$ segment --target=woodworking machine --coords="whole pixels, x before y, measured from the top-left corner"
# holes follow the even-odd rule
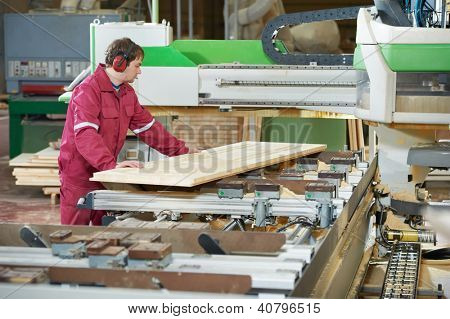
[[[78,207],[113,212],[153,212],[158,220],[179,220],[182,213],[205,215],[208,220],[218,216],[227,216],[231,219],[230,224],[225,226],[223,230],[230,230],[235,227],[245,229],[246,224],[254,227],[277,226],[276,217],[285,217],[295,224],[297,219],[306,220],[311,224],[318,225],[323,228],[329,227],[338,216],[368,167],[367,162],[359,161],[359,155],[351,152],[324,152],[315,158],[298,158],[295,167],[278,173],[271,173],[260,170],[202,185],[194,189],[172,188],[165,188],[163,192],[151,191],[154,187],[140,189],[136,187],[135,191],[100,190],[91,192],[79,201]],[[105,184],[113,190],[114,185]],[[320,162],[321,158],[328,162]],[[322,163],[319,171],[319,162]],[[338,157],[333,155],[347,156]]]
[[[445,130],[450,122],[450,86],[449,79],[450,29],[433,27],[415,27],[396,1],[375,1],[375,7],[356,7],[304,12],[282,15],[269,22],[265,28],[260,41],[216,41],[202,40],[196,41],[172,40],[172,30],[169,24],[132,24],[108,23],[91,25],[91,62],[103,62],[107,42],[125,34],[144,47],[145,55],[141,74],[134,84],[141,105],[178,106],[216,106],[225,111],[243,107],[272,108],[297,108],[350,114],[373,123],[370,131],[378,137],[379,164],[382,182],[389,185],[391,189],[413,191],[414,186],[409,180],[411,169],[407,162],[409,149],[419,144],[435,142],[434,132],[417,130],[410,132],[411,125],[443,125]],[[357,19],[356,54],[309,54],[288,52],[277,38],[278,31],[283,27],[316,21]],[[369,149],[375,150],[375,136],[369,137]]]
[[[406,232],[385,227],[386,214],[390,211],[409,216],[412,227],[421,226],[418,217],[421,210],[448,209],[448,182],[429,183],[430,179],[448,180],[448,144],[416,147],[419,143],[434,143],[434,134],[398,128],[398,124],[450,124],[449,79],[450,29],[414,27],[395,1],[375,1],[376,7],[357,7],[287,14],[270,21],[263,32],[261,41],[172,41],[172,28],[164,20],[162,24],[116,23],[91,25],[91,67],[103,61],[106,44],[119,37],[127,36],[144,47],[145,55],[141,74],[134,84],[140,103],[146,106],[219,106],[224,112],[240,107],[275,108],[298,108],[351,114],[374,123],[378,141],[378,153],[368,165],[361,152],[343,154],[324,152],[315,157],[299,158],[291,169],[276,173],[266,170],[236,176],[188,190],[173,188],[163,192],[153,187],[138,186],[122,190],[106,185],[109,190],[95,191],[80,199],[79,207],[109,211],[109,228],[114,234],[105,238],[92,229],[84,231],[62,227],[49,229],[25,228],[23,238],[29,245],[42,241],[40,250],[5,247],[0,255],[0,265],[42,267],[47,277],[42,279],[41,288],[49,290],[47,283],[95,284],[110,287],[156,289],[156,297],[167,297],[168,290],[177,297],[176,291],[186,290],[214,295],[223,292],[263,297],[265,293],[296,297],[339,298],[349,297],[359,284],[355,280],[374,223],[377,227],[376,240],[388,247],[379,254],[390,254],[385,280],[379,295],[385,298],[416,298],[422,242],[435,242],[435,234],[428,229]],[[288,52],[276,37],[280,29],[286,26],[331,19],[357,19],[357,46],[355,54],[308,54]],[[130,240],[131,236],[149,229],[156,234],[164,231],[162,246],[154,246],[149,238]],[[408,265],[410,272],[401,278],[389,275],[401,265]],[[416,174],[416,166],[438,168],[425,179],[426,173]],[[15,269],[3,269],[4,278],[24,278],[27,274],[12,275]],[[426,163],[418,159],[417,152],[434,152]],[[279,235],[285,243],[276,248],[269,248]],[[143,212],[154,213],[150,221],[142,220]],[[25,287],[24,296],[33,295],[33,287]],[[18,245],[4,238],[2,246]],[[191,247],[168,249],[182,243]],[[145,297],[151,295],[146,289],[138,291]],[[12,286],[0,285],[0,291],[7,291]],[[21,252],[27,255],[22,261],[16,256]],[[188,283],[184,289],[179,287],[180,281]],[[417,208],[404,208],[412,202]],[[383,184],[375,185],[379,175]],[[56,263],[66,269],[50,267]],[[66,289],[72,297],[77,291]],[[407,193],[406,199],[394,196]],[[374,148],[374,138],[370,139],[370,147]],[[18,232],[20,226],[8,226]],[[233,247],[230,236],[236,237]],[[131,284],[123,283],[125,276]],[[375,223],[370,212],[375,212]]]
[[[171,216],[181,212],[184,217],[196,211],[206,220],[217,214],[231,214],[234,225],[225,225],[226,230],[236,227],[246,231],[212,231],[212,223],[174,221],[170,219],[147,221],[135,217],[115,221],[106,227],[0,224],[0,295],[25,298],[54,296],[56,289],[63,296],[74,297],[86,294],[93,297],[123,296],[127,293],[136,298],[173,298],[186,296],[202,298],[221,297],[225,293],[235,297],[292,297],[345,298],[349,292],[365,247],[371,218],[369,212],[373,196],[372,183],[377,170],[376,161],[368,168],[362,161],[358,166],[352,153],[337,159],[329,154],[323,154],[314,160],[303,160],[296,163],[297,170],[275,176],[252,174],[223,180],[217,183],[216,194],[212,193],[178,198],[170,194],[153,197],[151,193],[99,191],[88,195],[84,204],[113,210],[130,209],[138,211],[162,209]],[[335,162],[334,171],[325,171],[330,182],[321,179],[311,168],[325,160],[324,156]],[[343,188],[346,173],[360,172],[349,178],[349,195]],[[282,189],[289,185],[295,196],[286,198]],[[328,263],[343,265],[332,269],[326,267]],[[341,246],[349,238],[350,248]],[[266,232],[258,231],[265,222]],[[17,289],[17,283],[30,283]],[[335,182],[332,172],[340,174]],[[342,190],[336,196],[335,185]],[[248,224],[248,219],[256,226],[252,229]],[[330,256],[330,251],[341,252]],[[98,286],[109,288],[99,291]],[[312,180],[306,180],[308,174]],[[17,247],[26,245],[34,247]]]

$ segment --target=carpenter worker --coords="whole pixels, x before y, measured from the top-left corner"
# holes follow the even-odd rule
[[[106,212],[84,209],[80,209],[76,207],[79,198],[85,196],[88,192],[104,188],[101,183],[89,181],[94,172],[126,167],[139,168],[139,161],[126,161],[117,163],[117,157],[124,144],[128,129],[132,130],[140,139],[151,147],[168,156],[175,156],[188,153],[189,149],[184,142],[171,135],[154,117],[139,104],[135,90],[128,84],[133,82],[141,72],[141,64],[144,57],[144,50],[128,38],[123,38],[114,41],[110,44],[106,52],[105,65],[99,64],[95,72],[74,89],[69,105],[61,143],[60,154],[58,160],[61,186],[60,195],[60,201],[61,223],[73,225],[101,225],[101,220]]]

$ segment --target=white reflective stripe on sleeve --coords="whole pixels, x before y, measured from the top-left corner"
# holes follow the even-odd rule
[[[84,122],[80,123],[74,126],[74,130],[75,130],[88,126],[95,128],[98,132],[99,126],[97,124],[89,122]]]
[[[138,134],[145,131],[149,129],[154,125],[155,121],[155,119],[153,119],[150,123],[143,127],[138,129],[133,130],[134,133],[137,134]]]

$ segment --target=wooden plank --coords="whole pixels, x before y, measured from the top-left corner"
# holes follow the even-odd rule
[[[448,130],[450,129],[450,125],[446,124],[426,124],[404,123],[389,123],[387,124],[386,124],[389,128],[402,129],[427,130]],[[369,126],[376,127],[380,125],[380,123],[371,121],[364,121],[364,124]]]
[[[247,116],[243,118],[242,135],[242,141],[248,141],[250,137],[249,130],[249,117]]]
[[[17,180],[15,184],[17,185],[26,186],[60,186],[60,184],[59,180],[51,181],[25,181]]]
[[[326,146],[321,144],[301,144],[258,142],[242,142],[211,149],[194,154],[188,154],[164,159],[147,163],[144,169],[132,168],[121,168],[95,173],[91,181],[135,184],[191,187],[247,171],[279,163],[325,150]]]
[[[17,167],[13,169],[12,175],[17,177],[21,176],[24,177],[33,176],[37,176],[58,177],[59,175],[59,169],[55,168],[27,168]]]
[[[47,195],[56,194],[60,194],[60,188],[58,187],[43,187],[42,189],[44,194]]]
[[[357,123],[356,125],[357,120],[356,119],[354,120],[349,120],[352,121],[352,132],[353,142],[353,146],[351,150],[358,150],[358,145],[357,128]]]
[[[349,119],[351,120],[347,120],[348,133],[349,139],[349,148],[350,150],[354,150],[354,146],[355,140],[354,142],[353,127],[353,120]]]
[[[256,116],[256,124],[255,122],[256,128],[256,135],[255,140],[257,141],[261,141],[262,131],[262,129],[263,117],[259,116]]]
[[[32,158],[31,157],[30,164],[39,165],[53,165],[51,166],[56,167],[58,166],[58,162],[55,160],[42,160],[34,158]]]
[[[50,147],[48,147],[34,154],[33,158],[39,159],[42,160],[57,160],[59,156],[60,151],[58,150],[56,150]]]
[[[358,149],[360,149],[364,148],[365,145],[364,138],[363,130],[362,121],[361,119],[357,119],[356,122],[357,135],[358,145]]]
[[[155,270],[115,269],[77,268],[54,266],[49,267],[49,276],[51,282],[63,283],[86,284],[90,285],[94,284],[109,287],[119,287],[149,289],[161,289],[155,282],[160,282],[161,286],[171,291],[197,291],[217,293],[236,293],[245,294],[251,289],[251,277],[246,275],[209,274],[186,272],[175,272]]]
[[[28,153],[23,153],[9,161],[9,166],[16,167],[58,167],[58,166],[57,162],[43,162],[45,163],[39,162],[31,162],[32,158],[33,158],[34,154]]]
[[[59,176],[53,176],[55,177],[49,176],[18,176],[17,179],[18,180],[28,181],[29,179],[30,181],[34,180],[38,181],[39,180],[46,181],[44,180],[55,181],[59,181]]]
[[[55,205],[58,204],[59,200],[60,191],[60,187],[44,187],[42,188],[44,195],[50,195],[50,201],[51,205]]]

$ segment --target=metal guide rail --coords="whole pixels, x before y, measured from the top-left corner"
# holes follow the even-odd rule
[[[268,292],[286,295],[293,289],[307,262],[313,254],[315,247],[308,245],[289,245],[277,254],[267,256],[249,255],[213,255],[182,253],[167,253],[164,258],[153,256],[156,251],[152,251],[152,256],[133,253],[137,248],[154,245],[165,245],[161,243],[139,243],[126,249],[121,246],[106,248],[100,251],[93,251],[94,246],[98,241],[85,246],[79,241],[77,247],[73,244],[65,243],[53,243],[51,248],[0,247],[0,279],[5,279],[1,276],[5,270],[10,278],[21,278],[27,274],[20,271],[26,267],[33,267],[48,268],[50,281],[56,283],[88,284],[90,281],[82,277],[96,273],[100,275],[112,270],[130,275],[141,273],[145,271],[156,271],[168,281],[175,281],[180,280],[180,274],[187,276],[195,274],[204,280],[213,280],[215,276],[227,277],[231,281],[236,276],[248,276],[251,280],[247,289],[253,293]],[[116,255],[111,254],[111,248],[122,248],[121,252]],[[193,284],[190,288],[194,291],[205,291]],[[143,288],[138,285],[128,284],[128,288]],[[84,253],[71,255],[77,249]],[[100,279],[95,279],[92,283],[100,283]],[[219,292],[225,287],[219,288],[215,292]],[[78,240],[76,235],[72,240]],[[174,290],[187,290],[179,288]],[[41,282],[46,282],[44,277]],[[240,291],[244,293],[249,291]]]
[[[351,108],[356,105],[357,72],[351,66],[341,65],[334,66],[286,65],[257,65],[223,64],[219,65],[199,65],[200,82],[199,87],[199,105],[231,105],[254,106],[262,105],[287,106],[330,106]],[[242,90],[251,87],[251,91]]]
[[[387,268],[381,295],[381,299],[415,299],[417,295],[417,290],[421,252],[421,247],[420,243],[395,243],[392,248],[391,256]]]
[[[145,212],[152,211],[157,212],[167,210],[183,213],[196,213],[228,215],[252,215],[254,211],[254,198],[232,199],[220,199],[214,194],[204,194],[193,197],[183,197],[177,194],[173,195],[168,193],[162,194],[153,194],[133,193],[122,191],[99,190],[88,193],[79,203],[78,207],[84,207],[89,209],[113,211],[138,211]],[[271,216],[305,216],[315,220],[317,215],[316,202],[293,198],[286,198],[271,201],[272,207]],[[335,205],[342,209],[343,201],[339,199],[335,199]]]

